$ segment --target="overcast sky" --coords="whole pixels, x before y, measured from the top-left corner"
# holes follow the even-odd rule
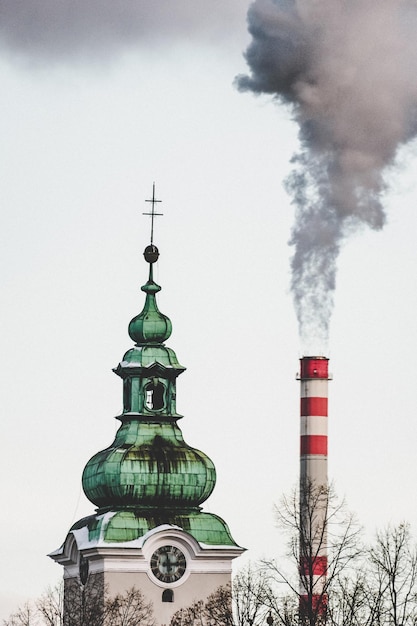
[[[156,272],[160,309],[172,319],[173,333],[168,342],[187,370],[178,380],[177,403],[185,441],[211,456],[218,471],[217,487],[203,508],[225,518],[237,543],[249,549],[243,561],[283,553],[283,539],[274,525],[273,504],[298,481],[299,387],[295,377],[303,350],[290,289],[293,248],[288,245],[295,220],[295,207],[283,184],[294,168],[290,158],[301,149],[294,112],[269,95],[238,92],[234,77],[250,72],[243,54],[251,40],[246,23],[247,6],[239,0],[205,3],[199,0],[70,2],[0,0],[0,66],[2,113],[0,120],[2,324],[1,342],[2,476],[0,619],[59,580],[63,571],[45,555],[60,546],[73,522],[95,511],[81,491],[81,473],[90,456],[112,443],[122,402],[121,381],[111,372],[132,344],[126,331],[130,319],[142,309],[147,270],[142,253],[149,240],[149,221],[144,215],[154,180],[164,216],[157,220],[154,239],[161,253]],[[371,536],[375,528],[404,519],[417,524],[414,463],[417,431],[415,409],[417,279],[416,157],[413,142],[396,152],[395,164],[384,170],[384,190],[380,197],[387,223],[378,232],[363,225],[340,243],[327,355],[330,359],[329,474]]]

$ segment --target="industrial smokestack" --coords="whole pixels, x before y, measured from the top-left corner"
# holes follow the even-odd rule
[[[298,377],[300,381],[300,532],[299,543],[300,601],[300,613],[310,624],[309,618],[313,616],[325,616],[327,604],[326,582],[327,566],[327,525],[328,503],[328,474],[327,470],[328,438],[327,424],[328,418],[328,358],[321,356],[307,356],[300,359],[300,373]]]

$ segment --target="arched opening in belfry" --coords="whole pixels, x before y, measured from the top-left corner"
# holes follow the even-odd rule
[[[152,382],[148,383],[145,388],[146,394],[145,402],[146,406],[149,410],[161,410],[164,406],[164,400],[165,388],[163,384],[157,379],[153,379]]]

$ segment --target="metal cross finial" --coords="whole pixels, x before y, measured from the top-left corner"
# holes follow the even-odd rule
[[[161,216],[164,214],[160,213],[156,213],[155,210],[155,204],[161,202],[161,201],[156,199],[155,196],[155,183],[153,183],[153,194],[151,199],[147,200],[144,201],[147,202],[151,202],[152,204],[152,208],[151,212],[147,213],[143,213],[143,215],[147,215],[151,216],[151,237],[150,242],[152,246],[153,243],[154,218],[156,216]]]

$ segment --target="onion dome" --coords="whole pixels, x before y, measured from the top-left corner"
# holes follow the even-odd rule
[[[110,509],[114,510],[130,508],[151,509],[184,509],[195,508],[208,498],[214,488],[216,478],[214,464],[204,453],[189,446],[184,442],[181,431],[175,423],[159,425],[132,420],[125,422],[119,430],[113,445],[97,454],[88,462],[83,475],[83,488],[88,498],[101,510]]]
[[[155,296],[162,288],[153,281],[153,263],[159,258],[159,252],[156,246],[152,244],[145,249],[144,256],[147,261],[150,265],[149,280],[141,289],[147,294],[144,307],[141,313],[132,319],[129,325],[129,335],[134,342],[138,345],[149,343],[161,343],[165,341],[170,337],[172,330],[172,325],[170,319],[159,311]]]
[[[82,481],[86,496],[98,507],[99,512],[124,510],[157,511],[165,510],[188,511],[194,510],[209,497],[215,487],[216,475],[214,465],[207,455],[185,443],[177,421],[181,416],[176,411],[176,379],[186,369],[179,363],[174,351],[162,343],[170,336],[172,327],[169,318],[161,313],[157,306],[156,295],[161,289],[153,280],[152,266],[159,256],[156,246],[152,245],[146,248],[144,255],[150,265],[149,280],[142,288],[146,295],[144,309],[129,323],[129,335],[136,345],[128,350],[114,372],[123,379],[123,413],[117,417],[122,423],[111,446],[93,456],[84,469]]]

